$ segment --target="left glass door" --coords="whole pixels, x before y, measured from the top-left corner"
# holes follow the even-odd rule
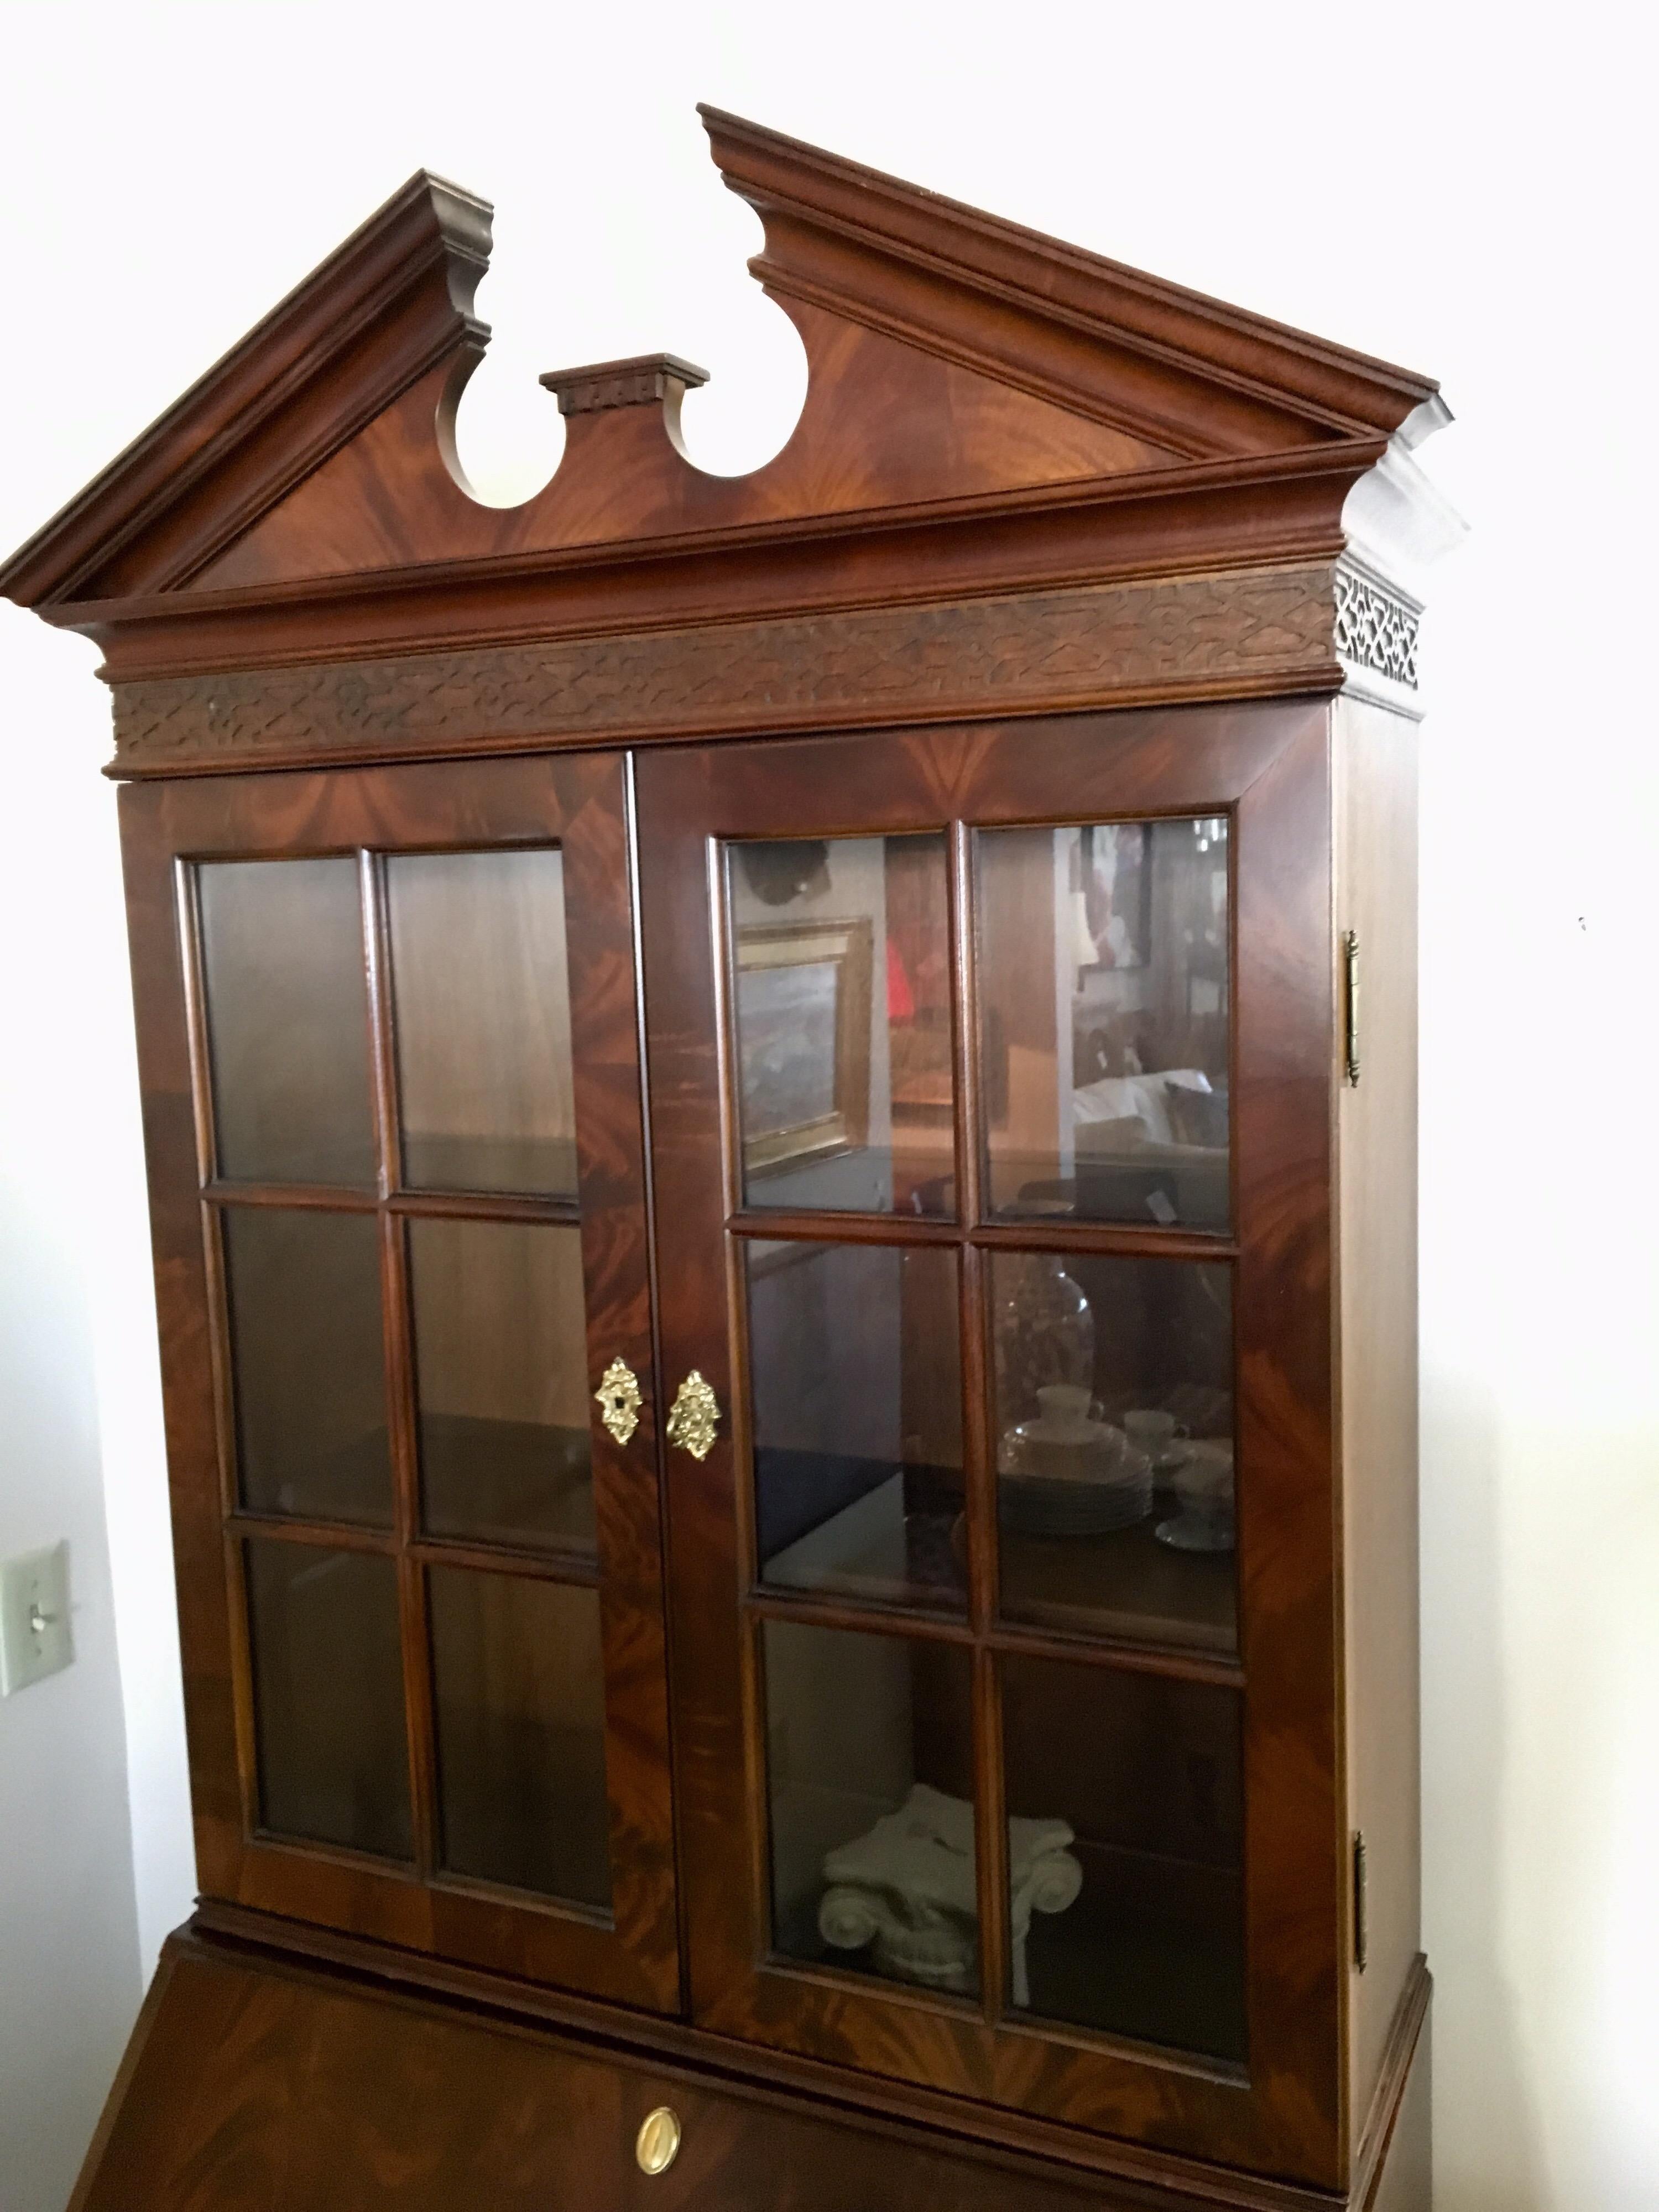
[[[659,1510],[625,771],[615,755],[156,783],[123,792],[200,1869],[205,1894],[636,2003],[670,2008],[678,2001]]]

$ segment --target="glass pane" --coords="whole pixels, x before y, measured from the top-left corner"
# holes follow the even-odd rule
[[[392,1520],[380,1273],[380,1238],[376,1216],[238,1206],[222,1208],[234,1386],[239,1485],[241,1502],[250,1510],[386,1528]]]
[[[1234,1559],[1231,1268],[1226,1263],[998,1252],[990,1260],[1002,1613],[1048,1627],[1224,1653],[1237,1649],[1236,1563]]]
[[[418,1218],[409,1224],[424,1528],[433,1534],[494,1542],[592,1547],[595,1540],[580,1237],[574,1226]]]
[[[447,1870],[603,1908],[611,1901],[599,1607],[597,1591],[488,1572],[434,1567],[428,1576],[442,1864]]]
[[[744,842],[728,848],[745,1204],[753,1206],[949,1214],[954,1211],[951,969],[945,839],[942,835]]]
[[[981,1067],[988,1137],[988,1184],[992,1211],[1015,1217],[1054,1212],[1093,1218],[1222,1229],[1229,1221],[1228,824],[1223,817],[981,832],[976,839],[981,1003]]]
[[[951,1249],[745,1241],[758,1554],[763,1579],[775,1584],[961,1610],[966,1601],[957,1256]]]
[[[1177,2049],[1241,2062],[1245,2055],[1240,1698],[1231,1690],[1100,1668],[1012,1656],[1002,1661],[1004,1751],[1009,1821],[1012,2002],[1035,2014]]]
[[[409,1187],[574,1195],[577,1188],[562,854],[552,848],[395,856],[388,862],[387,877],[403,1123],[403,1175]]]
[[[369,1073],[368,1001],[357,863],[342,858],[204,863],[198,872],[218,1171],[225,1178],[371,1187],[377,1175]]]
[[[387,1558],[256,1538],[245,1545],[257,1732],[260,1824],[273,1832],[347,1846],[390,1857],[409,1859],[412,1847],[396,1569]]]
[[[978,1925],[975,1883],[970,1654],[955,1646],[770,1620],[763,1623],[774,1946],[781,1954],[934,1990],[971,1996],[978,1988]]]

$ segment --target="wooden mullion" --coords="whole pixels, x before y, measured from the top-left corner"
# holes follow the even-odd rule
[[[228,1518],[237,1510],[240,1488],[228,1285],[223,1228],[217,1209],[205,1203],[201,1209],[204,1266],[208,1310],[208,1339],[222,1513]]]
[[[599,1588],[602,1573],[596,1553],[572,1550],[537,1553],[501,1546],[417,1534],[404,1547],[410,1556],[423,1567],[439,1566],[507,1575],[520,1579],[550,1582],[572,1587]]]
[[[416,1866],[422,1879],[430,1876],[438,1857],[435,1743],[425,1571],[411,1548],[420,1528],[420,1476],[412,1316],[407,1242],[402,1220],[387,1204],[400,1180],[399,1101],[383,860],[367,849],[358,855],[370,1033],[373,1098],[377,1161],[386,1395],[392,1478],[399,1626]]]
[[[502,1193],[406,1190],[395,1191],[385,1200],[388,1212],[403,1216],[579,1225],[581,1216],[579,1199]]]
[[[1064,1636],[1000,1622],[990,1633],[988,1642],[998,1653],[1158,1676],[1169,1680],[1203,1683],[1240,1691],[1244,1687],[1244,1669],[1239,1660],[1218,1655],[1183,1652],[1168,1646],[1139,1644],[1127,1639]]]
[[[960,1241],[961,1231],[954,1223],[903,1214],[780,1209],[774,1212],[750,1209],[733,1215],[726,1225],[732,1237],[768,1240],[873,1244],[904,1247],[954,1245]]]
[[[973,1692],[973,1757],[977,1905],[981,1954],[981,1995],[987,2021],[994,2026],[1008,2006],[1010,1968],[1006,1836],[998,1668],[989,1640],[995,1628],[1000,1589],[994,1379],[988,1354],[988,1269],[980,1252],[965,1244],[961,1256],[960,1322],[963,1352],[963,1449],[971,1616],[975,1637]]]
[[[204,1185],[203,1196],[216,1207],[236,1206],[331,1212],[368,1212],[375,1211],[380,1201],[374,1192],[333,1186],[231,1182],[215,1179]]]
[[[394,1531],[236,1509],[227,1516],[226,1529],[235,1540],[253,1537],[348,1552],[391,1557],[398,1553],[398,1540]]]
[[[994,1379],[988,1354],[988,1263],[965,1237],[960,1252],[958,1284],[963,1406],[963,1439],[971,1623],[975,1638],[972,1686],[973,1784],[981,2002],[986,2023],[994,2027],[1008,2008],[1011,1976],[1008,1863],[998,1662],[987,1640],[996,1623],[1000,1586]],[[955,1084],[953,1115],[959,1216],[971,1231],[983,1211],[982,1167],[986,1138],[981,1064],[976,927],[973,878],[973,831],[964,821],[952,823],[950,848]]]
[[[415,1549],[420,1524],[420,1477],[407,1243],[402,1221],[388,1210],[380,1216],[382,1280],[390,1439],[394,1486],[394,1520],[399,1591],[399,1613],[416,1866],[424,1877],[436,1864],[437,1832],[435,1743],[425,1569]]]
[[[963,1223],[976,1224],[981,1213],[981,1155],[984,1131],[980,1069],[976,946],[972,878],[972,830],[960,820],[952,825],[949,847],[951,967],[954,984],[952,1006],[954,1087],[953,1131],[957,1179],[957,1212]]]
[[[216,1136],[203,948],[198,873],[196,866],[185,860],[174,860],[174,890],[189,1054],[191,1087],[199,1181],[205,1188],[216,1176]]]
[[[989,1271],[976,1249],[964,1244],[959,1260],[958,1305],[961,1355],[963,1474],[968,1527],[968,1571],[970,1620],[975,1637],[984,1638],[994,1627],[998,1612],[1000,1577],[994,1379],[988,1354],[987,1295]]]
[[[994,2027],[1008,2008],[1011,1979],[1011,1942],[1006,1812],[1002,1742],[999,1662],[994,1650],[981,1642],[974,1650],[972,1696],[974,1718],[976,1894],[980,1944],[981,1999],[986,2022]]]
[[[216,1208],[204,1203],[200,1212],[209,1358],[228,1648],[228,1675],[235,1745],[236,1778],[244,1840],[255,1834],[259,1819],[257,1721],[244,1542],[233,1524],[240,1493],[228,1277],[222,1228]],[[205,984],[198,871],[191,860],[174,858],[173,869],[198,1178],[205,1190],[216,1174],[216,1131]]]
[[[256,1833],[260,1818],[257,1715],[252,1664],[251,1619],[243,1529],[227,1520],[221,1534],[229,1645],[229,1681],[235,1745],[236,1782],[244,1843]]]
[[[976,1224],[966,1233],[972,1244],[983,1249],[1040,1253],[1066,1253],[1096,1256],[1147,1257],[1174,1261],[1227,1261],[1237,1258],[1240,1247],[1231,1236],[1124,1223],[1083,1221],[1064,1217],[1036,1217],[1028,1219]]]
[[[975,1642],[972,1629],[964,1617],[875,1601],[848,1600],[767,1587],[750,1589],[741,1602],[745,1612],[754,1616],[860,1633],[883,1634],[967,1647]]]
[[[400,1115],[392,991],[391,951],[386,911],[384,859],[365,849],[358,856],[370,1037],[371,1062],[379,1194],[383,1201],[401,1184]]]

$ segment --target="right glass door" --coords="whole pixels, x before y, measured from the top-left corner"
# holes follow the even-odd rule
[[[708,1754],[679,1773],[694,2011],[712,2027],[1109,2130],[1317,2175],[1334,2154],[1339,2089],[1314,2014],[1336,2003],[1338,1918],[1327,1231],[1328,984],[1322,712],[1266,706],[776,744],[647,759],[639,779],[665,1389],[686,1381],[667,1459],[679,1740]]]

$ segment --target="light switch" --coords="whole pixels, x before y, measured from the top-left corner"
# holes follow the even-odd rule
[[[0,1564],[0,1695],[9,1695],[69,1666],[74,1656],[70,1612],[67,1542],[17,1557]]]

